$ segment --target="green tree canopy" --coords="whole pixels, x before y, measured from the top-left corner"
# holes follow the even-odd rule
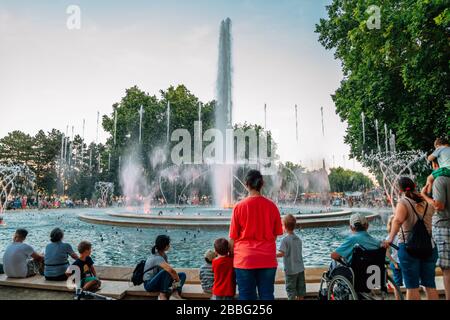
[[[352,156],[361,159],[362,154],[377,150],[375,119],[379,120],[380,128],[379,138],[384,152],[384,124],[396,134],[397,149],[402,150],[430,150],[433,146],[433,142],[436,137],[450,133],[450,104],[449,99],[450,67],[450,12],[447,0],[333,0],[331,5],[327,6],[328,17],[320,20],[316,27],[320,43],[327,49],[334,50],[336,59],[341,60],[344,77],[340,86],[332,96],[338,115],[349,124],[344,141],[350,145]],[[381,10],[381,29],[369,29],[366,23],[372,13],[365,12],[372,5],[377,5]],[[366,144],[363,143],[362,122],[362,112],[366,117]]]
[[[329,176],[330,190],[331,192],[364,191],[369,189],[374,186],[372,180],[368,177],[362,173],[344,169],[341,167],[336,168],[331,168]]]

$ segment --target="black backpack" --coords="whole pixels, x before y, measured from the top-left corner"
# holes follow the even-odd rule
[[[145,260],[141,260],[136,266],[134,270],[131,278],[131,282],[132,282],[134,286],[138,286],[142,284],[144,282],[143,278],[145,273],[146,273],[154,269],[156,266],[144,271],[146,261]]]
[[[427,202],[424,213],[421,219],[416,211],[412,203],[408,200],[414,212],[418,219],[411,231],[407,242],[402,227],[402,231],[404,242],[405,242],[406,250],[411,256],[419,259],[424,260],[428,258],[432,255],[433,251],[432,238],[427,229],[425,225],[424,219],[427,212],[428,206]]]

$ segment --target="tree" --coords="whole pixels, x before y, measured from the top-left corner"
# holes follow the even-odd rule
[[[331,5],[327,6],[328,18],[320,20],[316,27],[320,42],[326,49],[335,50],[335,58],[341,60],[344,77],[340,86],[332,97],[336,107],[337,114],[349,124],[344,141],[351,146],[351,156],[360,160],[364,153],[377,152],[377,142],[375,120],[379,120],[380,128],[379,138],[384,148],[384,124],[396,134],[397,149],[402,150],[428,150],[432,148],[435,137],[450,134],[450,109],[449,96],[450,74],[449,70],[450,48],[449,44],[450,32],[450,12],[447,0],[353,0],[333,0]],[[378,5],[381,10],[381,29],[369,29],[366,24],[370,14],[365,11],[372,5]],[[362,119],[363,112],[366,119],[366,142],[363,144]]]
[[[364,191],[373,188],[373,183],[371,179],[363,174],[362,173],[344,169],[341,167],[330,169],[330,173],[328,177],[330,185],[330,191],[333,192],[360,191]]]

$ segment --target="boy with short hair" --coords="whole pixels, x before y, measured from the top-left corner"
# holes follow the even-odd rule
[[[81,287],[84,291],[97,291],[101,286],[101,281],[97,278],[96,273],[94,266],[94,262],[90,256],[92,251],[92,244],[87,241],[82,241],[78,246],[79,258],[72,264],[79,267],[80,271]],[[68,276],[72,275],[69,272]]]
[[[306,288],[303,259],[302,254],[302,241],[294,232],[296,225],[296,219],[293,215],[289,214],[283,218],[283,226],[284,230],[287,235],[282,239],[277,257],[283,257],[286,290],[289,300],[302,300],[306,294]]]
[[[214,275],[214,282],[212,291],[214,300],[233,300],[236,293],[236,283],[235,274],[233,266],[233,259],[230,254],[229,245],[229,241],[223,238],[219,238],[214,242],[214,246],[217,257],[212,262],[212,268]]]
[[[435,161],[439,164],[439,168],[434,170],[431,175],[427,177],[426,193],[431,194],[434,181],[437,177],[443,176],[450,177],[450,144],[448,138],[436,138],[434,145],[436,150],[432,154],[428,156],[428,160],[431,162]]]
[[[201,283],[202,288],[205,293],[212,293],[213,286],[214,282],[214,274],[212,268],[212,263],[215,258],[216,258],[216,254],[214,250],[207,250],[205,253],[204,257],[205,259],[205,263],[200,267],[199,276]]]

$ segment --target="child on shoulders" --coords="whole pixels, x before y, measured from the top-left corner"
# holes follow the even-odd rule
[[[429,162],[437,161],[439,165],[439,168],[433,171],[431,175],[427,179],[427,187],[426,192],[431,195],[432,191],[432,187],[435,179],[442,176],[450,177],[450,144],[448,138],[437,138],[434,144],[435,150],[428,158]]]

